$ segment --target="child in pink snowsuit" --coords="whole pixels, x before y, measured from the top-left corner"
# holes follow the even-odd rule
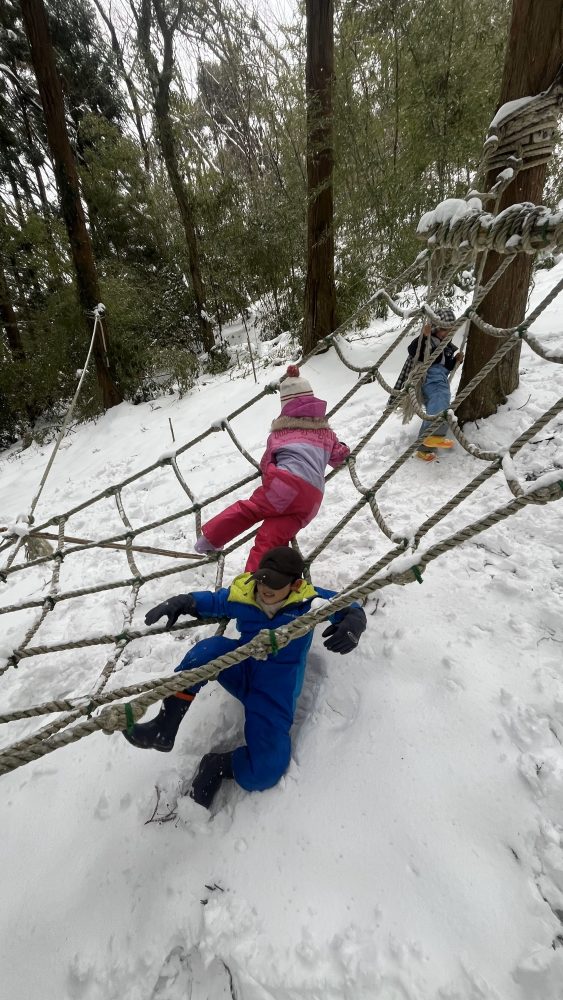
[[[338,440],[325,417],[327,403],[315,397],[309,382],[300,376],[298,367],[292,365],[287,368],[287,376],[280,385],[281,415],[273,421],[265,452],[260,463],[262,482],[249,499],[236,502],[202,526],[202,534],[195,544],[195,550],[201,554],[219,549],[231,540],[258,522],[262,521],[246,563],[246,572],[254,572],[258,567],[262,555],[271,548],[287,545],[297,532],[310,522],[319,510],[324,495],[324,474],[327,464],[335,468],[343,464],[349,454],[349,448]]]

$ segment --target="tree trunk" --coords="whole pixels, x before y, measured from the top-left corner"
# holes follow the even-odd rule
[[[331,333],[335,326],[336,298],[334,267],[333,188],[333,141],[332,88],[334,68],[333,0],[306,0],[307,31],[306,88],[307,112],[307,170],[308,192],[307,243],[307,272],[304,307],[303,353],[308,353],[319,340]]]
[[[66,129],[62,89],[56,68],[45,9],[42,0],[21,0],[21,7],[46,123],[48,140],[54,162],[55,176],[61,204],[61,210],[67,230],[76,274],[79,299],[91,337],[92,329],[86,314],[91,312],[100,301],[100,292],[94,259],[80,196],[77,170]],[[106,353],[107,330],[100,323],[94,346],[94,352],[97,376],[104,406],[108,408],[122,401],[122,397],[112,377]]]
[[[25,361],[26,357],[23,344],[15,312],[12,303],[10,291],[3,267],[0,266],[0,320],[5,327],[9,348],[14,359],[18,360]]]
[[[512,16],[505,60],[499,107],[508,101],[537,94],[550,86],[563,60],[563,0],[513,0]],[[490,324],[503,328],[518,325],[525,316],[533,259],[523,252],[516,258],[488,295],[479,311],[480,316]],[[492,415],[518,385],[521,344],[518,344],[474,390],[456,412],[461,423]],[[546,164],[519,172],[500,199],[499,212],[510,205],[525,202],[541,203],[546,172]],[[468,384],[495,352],[501,342],[471,325],[460,388]],[[487,282],[502,260],[501,256],[491,251],[487,256],[481,284]],[[485,190],[489,190],[499,173],[497,169],[487,176]]]
[[[206,300],[199,259],[199,243],[194,218],[194,210],[191,198],[180,174],[175,146],[172,121],[169,114],[161,111],[160,106],[161,102],[157,100],[155,108],[159,140],[170,183],[177,202],[184,231],[188,253],[190,275],[198,316],[202,345],[208,353],[215,345],[213,331],[205,310]]]
[[[190,276],[197,312],[202,345],[208,353],[215,345],[212,327],[207,316],[205,294],[200,265],[199,246],[193,202],[180,170],[173,122],[170,112],[170,89],[174,67],[174,35],[185,11],[183,0],[177,0],[177,11],[171,22],[167,21],[165,6],[158,0],[141,0],[140,15],[136,13],[139,45],[146,65],[154,95],[154,107],[159,143],[169,179],[179,210],[187,246]],[[150,45],[150,31],[152,18],[153,7],[162,39],[163,53],[162,69],[160,69]]]

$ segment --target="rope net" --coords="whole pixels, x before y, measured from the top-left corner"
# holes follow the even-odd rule
[[[16,644],[0,647],[0,676],[26,659],[109,645],[112,649],[88,691],[0,714],[0,724],[52,715],[57,717],[0,752],[0,775],[99,730],[109,733],[131,726],[155,702],[198,681],[213,679],[224,669],[249,656],[265,658],[354,600],[363,600],[389,584],[420,583],[425,566],[531,504],[545,505],[563,497],[563,471],[551,466],[526,478],[517,472],[514,460],[563,409],[563,397],[535,416],[526,429],[504,450],[482,449],[468,439],[458,424],[455,411],[473,390],[520,341],[548,365],[563,364],[563,349],[555,350],[531,332],[531,326],[563,290],[562,278],[516,328],[495,328],[481,319],[477,309],[518,255],[563,249],[563,214],[530,204],[516,205],[497,215],[482,210],[480,200],[497,201],[517,171],[537,165],[552,147],[562,86],[557,79],[552,88],[500,117],[485,144],[479,175],[500,168],[491,190],[478,196],[472,188],[453,214],[436,211],[421,219],[419,235],[427,245],[408,269],[392,283],[394,289],[409,282],[426,284],[425,300],[415,306],[404,306],[397,295],[380,287],[360,309],[300,363],[332,346],[342,364],[358,378],[327,415],[331,418],[340,413],[371,382],[381,387],[386,399],[376,420],[370,417],[344,468],[329,473],[327,481],[339,475],[338,488],[346,501],[345,513],[303,554],[308,568],[335,542],[342,547],[351,528],[368,534],[374,561],[341,589],[337,597],[273,633],[266,629],[250,642],[198,669],[119,686],[115,683],[118,665],[152,636],[169,631],[164,627],[141,628],[134,625],[139,596],[145,585],[182,574],[181,590],[187,591],[186,573],[198,580],[214,570],[216,588],[222,586],[226,560],[247,546],[254,532],[237,539],[218,555],[203,557],[176,551],[186,523],[200,535],[202,510],[238,494],[260,477],[258,462],[235,431],[236,419],[259,405],[266,395],[278,392],[279,381],[271,382],[254,397],[175,450],[164,452],[150,465],[36,525],[33,514],[39,494],[27,518],[19,521],[0,543],[0,582],[14,599],[0,607],[0,613],[25,626]],[[393,490],[414,489],[405,465],[419,446],[415,438],[384,468],[371,442],[407,399],[411,412],[431,423],[429,434],[446,419],[452,434],[478,467],[473,477],[409,531],[393,522]],[[468,320],[499,341],[494,355],[466,387],[455,396],[447,412],[431,416],[424,411],[417,392],[431,364]],[[355,364],[343,333],[361,313],[380,300],[400,319],[394,339],[376,360]],[[215,434],[225,434],[232,444],[235,466],[251,468],[220,490],[200,500],[189,481],[194,459]],[[396,391],[383,376],[384,365],[426,317],[449,331],[439,348],[415,369],[408,384]],[[438,319],[433,306],[456,272],[479,260],[478,277],[488,250],[501,254],[501,262],[486,285],[476,284],[471,303],[450,324]],[[60,577],[79,553],[84,576],[90,569],[96,581],[100,549],[127,561],[127,574],[65,591]],[[96,605],[96,596],[117,590],[110,625],[93,635],[65,638],[75,622]],[[488,484],[494,484],[488,495],[491,511],[474,520],[463,505]],[[99,539],[77,537],[66,530],[86,532],[93,516],[121,526]],[[168,508],[170,475],[185,501],[179,510],[154,518],[162,494]],[[55,548],[27,561],[23,554],[29,538],[55,538]],[[203,627],[196,621],[174,626],[172,634]],[[450,532],[437,538],[439,525]],[[155,535],[158,547],[145,544]],[[159,547],[169,536],[171,548]]]

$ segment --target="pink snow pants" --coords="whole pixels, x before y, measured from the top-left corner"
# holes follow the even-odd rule
[[[313,519],[321,506],[323,493],[303,479],[270,464],[263,476],[262,483],[247,500],[238,501],[201,526],[205,537],[218,549],[260,521],[264,521],[258,530],[247,560],[245,570],[250,573],[258,568],[261,557],[271,548],[288,544],[295,534]]]

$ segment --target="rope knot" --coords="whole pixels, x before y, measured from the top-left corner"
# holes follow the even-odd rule
[[[102,730],[106,735],[110,735],[116,731],[120,731],[125,729],[129,731],[132,727],[145,713],[146,709],[142,704],[136,701],[109,706],[103,708],[98,718]]]
[[[258,634],[251,643],[249,651],[249,656],[259,660],[266,660],[270,654],[277,652],[278,644],[273,630],[263,629]],[[276,648],[274,650],[274,641]],[[274,640],[271,639],[274,635]]]
[[[422,573],[419,566],[414,565],[407,570],[393,575],[391,578],[390,582],[397,585],[404,586],[416,580],[419,584],[423,583]]]

